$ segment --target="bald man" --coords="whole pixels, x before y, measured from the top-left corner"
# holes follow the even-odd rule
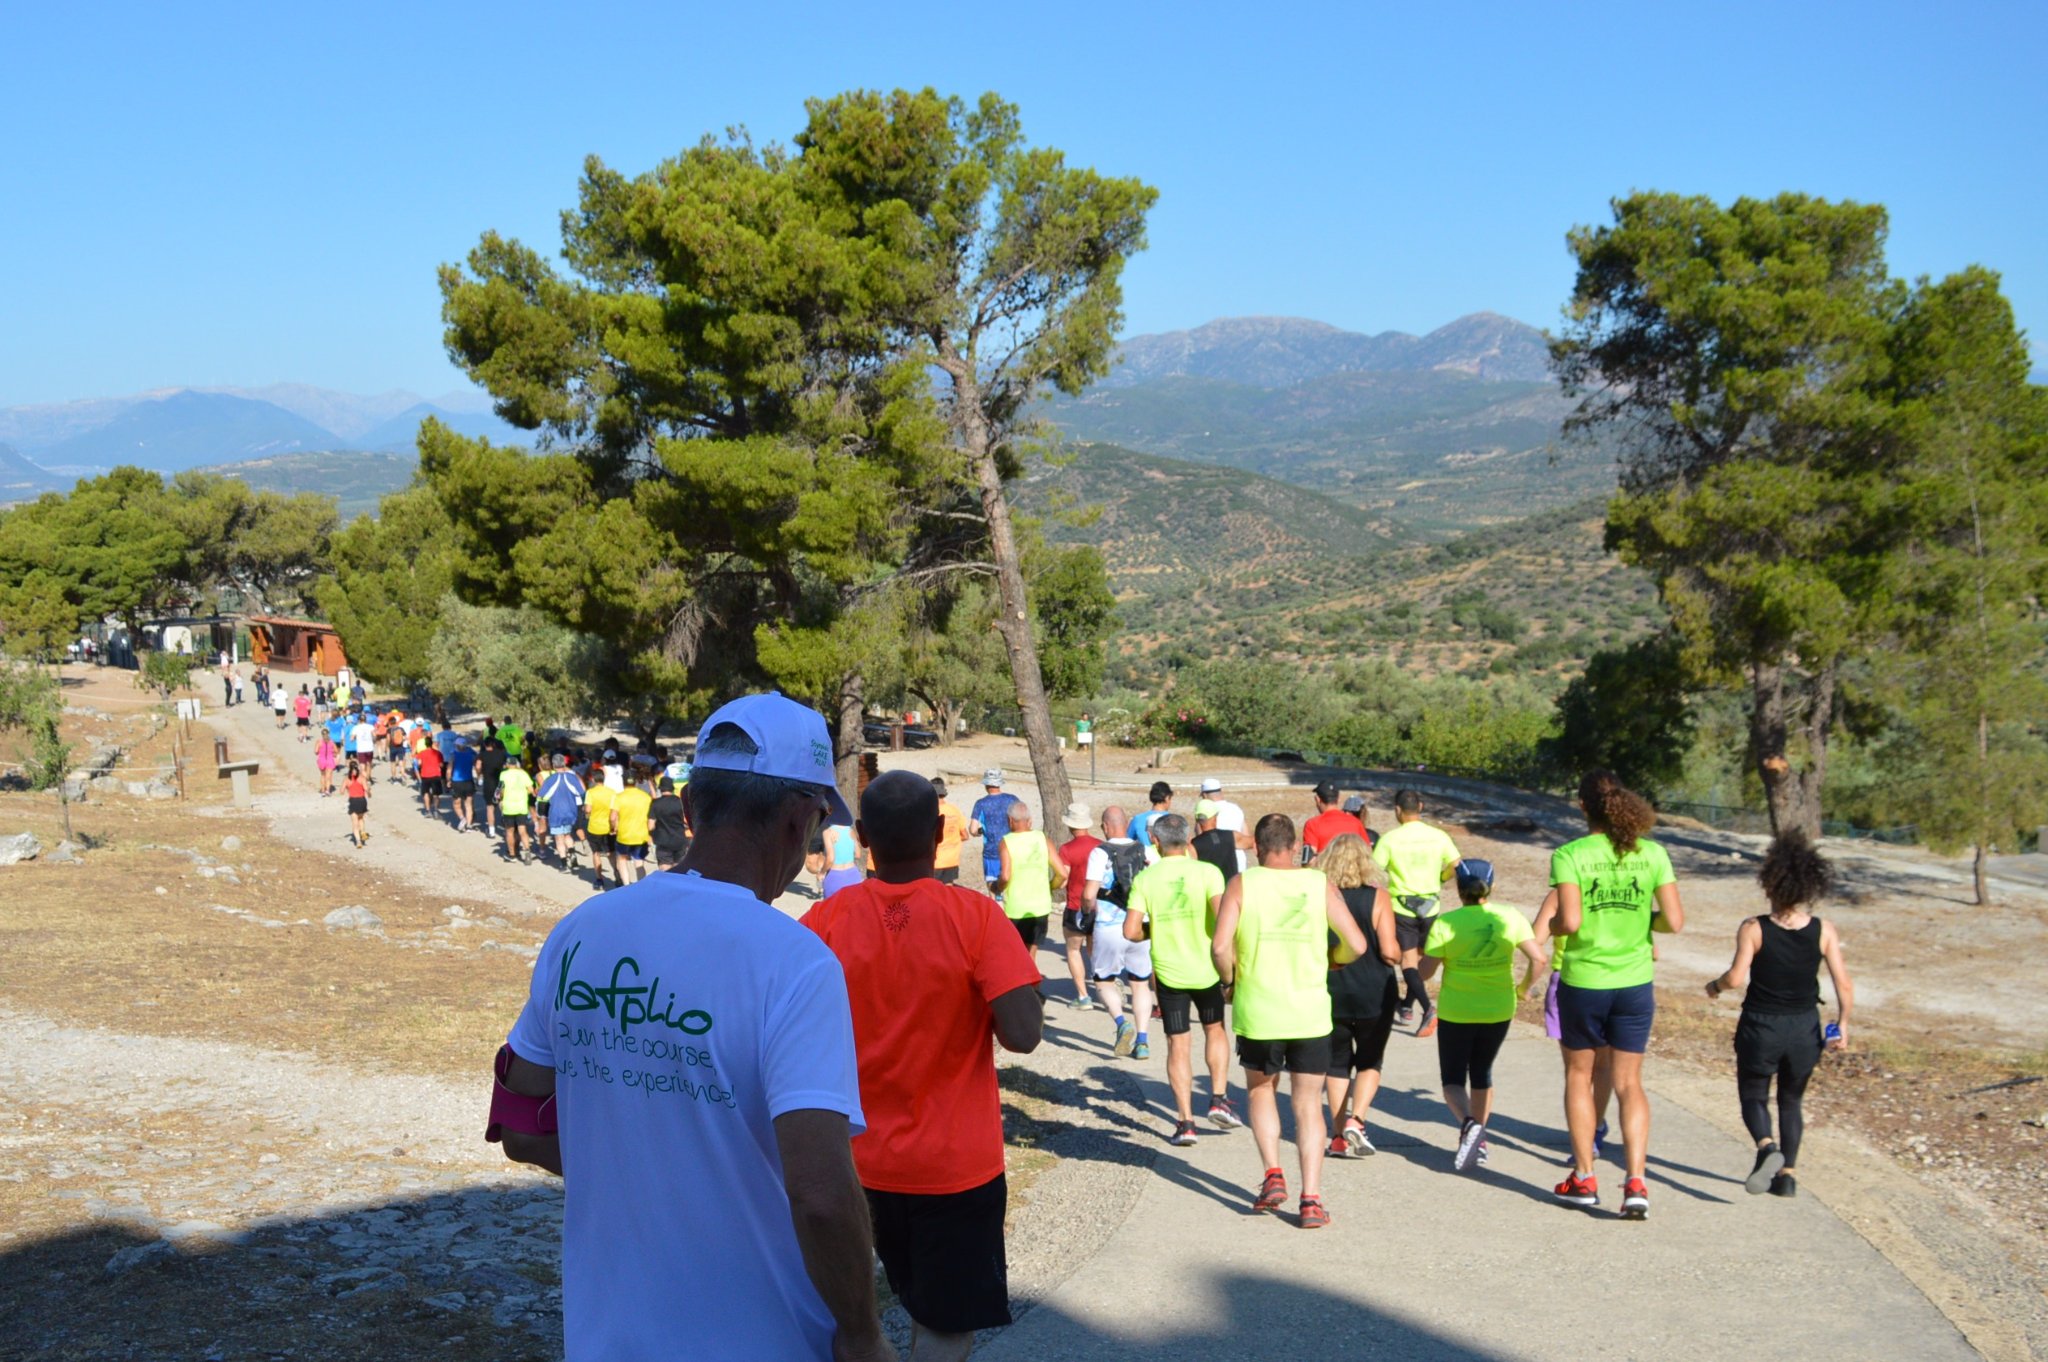
[[[873,857],[874,875],[810,909],[802,921],[825,941],[845,971],[868,1131],[853,1140],[853,1157],[870,1204],[876,1244],[891,1286],[915,1324],[914,1359],[958,1359],[967,1357],[976,1331],[1010,1322],[1003,1237],[1006,1191],[999,1097],[989,1034],[1008,1050],[1028,1054],[1040,1042],[1042,1023],[1038,968],[994,901],[982,894],[938,881],[933,864],[945,830],[936,792],[925,779],[900,771],[881,774],[864,791],[854,834]]]

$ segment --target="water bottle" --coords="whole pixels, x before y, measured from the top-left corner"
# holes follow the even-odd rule
[[[1838,1023],[1830,1021],[1824,1026],[1824,1045],[1832,1045],[1842,1040],[1843,1035],[1841,1027]]]

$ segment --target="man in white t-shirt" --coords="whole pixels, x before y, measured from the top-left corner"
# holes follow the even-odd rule
[[[1241,846],[1237,853],[1238,866],[1241,873],[1249,863],[1244,845],[1249,845],[1246,816],[1241,806],[1234,802],[1223,798],[1221,794],[1223,787],[1219,778],[1207,777],[1200,783],[1200,799],[1211,803],[1216,811],[1215,829],[1240,835]]]
[[[771,906],[801,868],[811,835],[826,821],[851,822],[835,786],[831,744],[822,717],[777,694],[743,696],[707,719],[684,799],[697,835],[679,867],[585,902],[558,923],[537,957],[530,997],[502,1053],[488,1139],[502,1137],[508,1156],[564,1175],[563,1302],[566,1359],[895,1359],[877,1316],[870,1221],[849,1144],[865,1128],[845,975],[823,940]]]
[[[349,732],[348,750],[361,762],[366,782],[373,783],[373,766],[376,749],[375,728],[366,714],[359,713]]]

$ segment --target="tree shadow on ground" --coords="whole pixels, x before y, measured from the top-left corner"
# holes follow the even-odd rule
[[[1111,1334],[1080,1319],[1056,1301],[1040,1302],[980,1354],[994,1361],[1051,1356],[1079,1359],[1113,1358],[1120,1362],[1181,1362],[1192,1357],[1208,1362],[1264,1362],[1283,1357],[1341,1358],[1348,1362],[1414,1362],[1504,1362],[1505,1356],[1365,1304],[1289,1280],[1248,1271],[1199,1273],[1186,1287],[1186,1317],[1205,1322],[1220,1316],[1219,1327],[1188,1326],[1135,1338],[1128,1322]]]
[[[552,1182],[530,1187],[479,1188],[413,1197],[300,1218],[275,1217],[239,1234],[174,1228],[166,1239],[124,1224],[100,1222],[0,1249],[0,1357],[25,1361],[239,1362],[243,1359],[441,1360],[552,1359],[560,1357],[559,1192]]]

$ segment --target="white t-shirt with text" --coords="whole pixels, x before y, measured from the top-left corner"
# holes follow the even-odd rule
[[[529,1000],[508,1040],[516,1054],[555,1069],[565,1197],[562,1252],[566,1359],[829,1359],[835,1325],[804,1270],[786,1196],[773,1120],[788,1111],[813,1109],[841,1112],[862,1132],[857,1063],[843,972],[821,939],[740,886],[670,872],[588,900],[557,924],[537,958]]]

